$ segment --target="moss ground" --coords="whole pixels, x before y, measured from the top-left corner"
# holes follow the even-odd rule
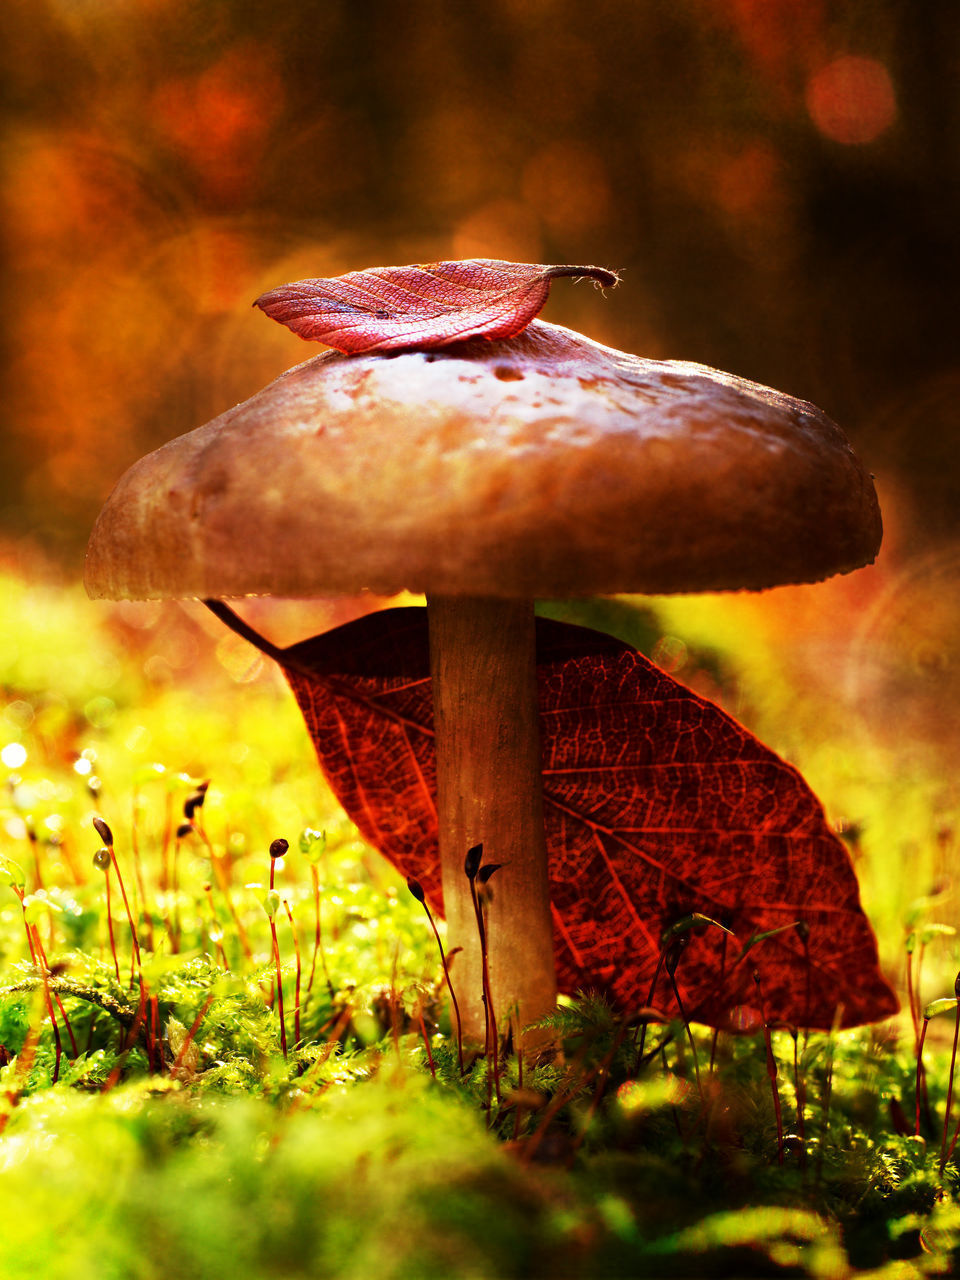
[[[564,1004],[555,1021],[565,1052],[523,1072],[509,1053],[497,1081],[481,1059],[459,1073],[433,937],[421,910],[389,867],[359,840],[324,787],[296,709],[280,678],[197,606],[91,606],[77,588],[12,569],[0,576],[0,782],[0,1196],[7,1210],[0,1238],[0,1272],[7,1277],[221,1277],[608,1277],[709,1275],[900,1276],[948,1274],[960,1239],[956,1163],[940,1159],[955,1014],[950,1001],[929,1024],[919,1135],[914,1133],[916,1053],[911,1021],[828,1036],[774,1031],[775,1092],[762,1037],[731,1037],[693,1029],[701,1087],[683,1026],[651,1027],[641,1061],[635,1031],[589,992]],[[903,979],[907,936],[924,1000],[952,996],[957,957],[941,875],[949,851],[936,782],[918,754],[893,776],[890,743],[825,713],[805,722],[769,636],[753,634],[749,648],[706,615],[666,603],[640,612],[615,602],[576,617],[623,634],[744,714],[771,744],[792,751],[847,828],[889,973]],[[92,819],[106,820],[144,950],[137,968],[116,873],[93,865],[103,840]],[[289,840],[270,898],[270,842]],[[283,978],[285,1056],[281,1039],[272,924]],[[782,1110],[783,1141],[778,1141],[774,1092]],[[32,961],[43,947],[47,980]]]

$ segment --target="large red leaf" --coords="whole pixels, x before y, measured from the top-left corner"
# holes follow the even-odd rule
[[[305,339],[324,343],[346,354],[414,347],[439,347],[470,338],[502,339],[518,335],[540,311],[548,297],[551,280],[560,277],[589,277],[608,287],[619,281],[615,273],[593,266],[549,266],[483,259],[369,269],[329,279],[309,279],[283,285],[262,295],[254,304]]]
[[[675,975],[688,1015],[712,1025],[730,1025],[762,1007],[768,1020],[822,1028],[878,1020],[896,1011],[897,1001],[879,972],[875,939],[860,906],[857,882],[846,850],[827,825],[821,806],[798,773],[721,710],[676,682],[628,646],[606,635],[539,618],[537,626],[545,805],[558,976],[561,990],[602,988],[626,1011],[647,1003],[665,931],[691,913],[699,912],[733,930],[735,939],[710,926],[690,933]],[[442,913],[426,609],[394,609],[369,616],[279,653],[331,787],[364,836],[407,876],[419,879],[432,906]],[[666,972],[661,970],[653,1003],[663,1009],[676,1008]],[[778,931],[740,954],[752,935]]]

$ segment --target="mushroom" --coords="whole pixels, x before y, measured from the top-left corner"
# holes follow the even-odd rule
[[[455,966],[465,1034],[483,1042],[479,946],[464,858],[468,849],[482,843],[486,862],[501,863],[489,904],[491,987],[499,1013],[517,1008],[521,1024],[533,1023],[556,1005],[556,983],[543,816],[534,637],[534,599],[628,592],[663,593],[750,588],[819,580],[872,562],[880,544],[881,522],[874,488],[837,425],[809,403],[700,365],[644,359],[602,346],[570,330],[534,320],[520,335],[503,341],[476,339],[441,349],[350,355],[326,352],[286,372],[252,398],[138,461],[120,481],[99,517],[88,547],[85,578],[90,596],[112,598],[288,596],[412,590],[427,595],[437,758],[437,800],[448,945],[463,948]]]

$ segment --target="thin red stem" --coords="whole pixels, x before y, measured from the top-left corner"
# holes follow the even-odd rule
[[[204,891],[208,902],[211,918],[212,928],[211,939],[217,949],[224,972],[229,970],[229,965],[226,954],[221,941],[222,933],[213,898],[211,884],[204,884]]]
[[[458,1058],[458,1066],[462,1076],[464,1068],[462,1037],[462,1027],[460,1009],[452,983],[445,953],[439,931],[428,905],[424,899],[422,902],[437,943],[446,984],[451,1000],[455,1016]],[[518,1059],[523,1057],[518,1054]]]
[[[20,889],[14,886],[14,891],[18,896],[21,906],[25,931],[31,958],[31,962],[35,967],[39,967],[38,958],[34,945],[32,928],[27,920],[26,913],[26,909],[24,905],[24,892]]]
[[[955,1071],[958,1043],[960,1039],[960,1001],[958,1001],[955,1012],[955,1026],[949,1074],[942,1134],[939,1170],[942,1175],[947,1160],[947,1144],[949,1121],[952,1104]]]
[[[230,883],[228,874],[224,865],[218,857],[202,825],[198,821],[196,829],[209,854],[212,867],[229,913],[236,928],[244,955],[249,962],[253,962],[253,953],[247,933],[237,911],[230,892]]]
[[[321,921],[320,908],[319,877],[316,867],[311,864],[310,869],[314,900],[315,928],[314,939],[314,945],[310,973],[307,985],[308,995],[312,988],[316,971],[317,960],[321,944]]]
[[[662,946],[659,954],[657,963],[647,996],[646,1004],[647,1008],[653,1005],[655,990],[666,956],[666,946]],[[638,1046],[635,1071],[639,1071],[643,1059],[648,1023],[648,1019],[643,1019],[641,1026],[640,1037]]]
[[[915,1136],[920,1136],[921,1110],[922,1055],[929,1019],[924,1017],[917,1047],[917,1062],[915,1086]]]
[[[53,998],[60,1012],[70,1040],[74,1058],[78,1056],[79,1052],[78,1045],[70,1022],[64,1009],[62,1001],[58,993],[52,992]],[[46,980],[45,975],[49,973],[49,966],[46,954],[41,941],[38,928],[33,926],[34,941],[41,961],[41,971],[44,975],[45,986]]]
[[[301,952],[298,934],[291,909],[288,902],[285,898],[283,904],[289,921],[295,952],[296,973],[295,984],[295,1043],[300,1044],[301,1037]]]
[[[204,1003],[186,1035],[170,1072],[170,1076],[176,1076],[180,1069],[187,1053],[197,1034],[205,1016],[214,999],[214,993],[210,993]]]
[[[148,999],[149,1014],[150,1042],[156,1059],[154,1069],[156,1074],[162,1074],[163,1068],[163,1048],[160,1030],[159,997],[151,995]]]
[[[112,902],[110,873],[112,864],[108,864],[105,870],[106,890],[106,910],[111,953],[114,961],[116,977],[118,984],[121,982],[118,958],[116,948],[112,914]]]
[[[500,1103],[499,1060],[498,1031],[493,1006],[489,975],[489,959],[484,915],[475,879],[470,877],[470,889],[476,917],[481,950],[482,996],[485,1018],[485,1052],[489,1057],[492,1067],[492,1081],[498,1104]],[[490,1095],[491,1076],[488,1070],[488,1116],[492,1103]]]
[[[768,1078],[770,1079],[776,1121],[778,1144],[778,1162],[781,1166],[784,1161],[783,1131],[781,1106],[777,1081],[778,1071],[775,1057],[773,1053],[771,1036],[769,1027],[765,1020],[764,1025],[764,1035]]]
[[[806,1087],[799,1068],[798,1034],[795,1029],[793,1033],[794,1053],[794,1077],[797,1113],[798,1134],[804,1146],[804,1163],[805,1161],[805,1113]]]
[[[153,937],[151,916],[147,904],[147,898],[139,847],[139,836],[138,823],[140,804],[139,792],[135,792],[132,803],[131,826],[131,847],[134,865],[135,882],[139,899],[146,944],[149,950],[153,950]]]
[[[271,915],[270,922],[273,952],[276,969],[277,991],[277,999],[281,1047],[285,1060],[288,1056],[288,1051],[285,1028],[283,994],[281,961],[275,919]],[[271,873],[271,883],[273,878]]]
[[[319,955],[331,1001],[335,1001],[335,994],[328,968],[322,936],[321,923],[321,903],[319,881],[319,876],[316,866],[311,864],[310,868],[314,897],[315,919],[315,926],[314,947],[310,975],[307,987],[308,994],[312,989],[316,970],[317,959]]]
[[[127,917],[132,940],[131,975],[131,983],[134,976],[134,962],[138,971],[141,966],[141,955],[139,941],[133,916],[129,904],[122,876],[113,846],[111,843],[108,847],[113,868],[116,872],[123,903]]]
[[[518,1098],[516,1105],[514,1119],[513,1138],[515,1142],[519,1139],[523,1112],[523,1106],[520,1100],[523,1096],[524,1090],[523,1061],[523,1053],[518,1050],[516,1054],[518,1078],[517,1092]],[[515,1045],[520,1046],[520,1034],[521,1030],[518,1017],[515,1013],[512,1018],[514,1039]]]
[[[170,842],[173,826],[172,798],[168,793],[165,803],[165,813],[163,834],[161,839],[160,860],[160,869],[159,886],[161,891],[165,894],[169,887],[168,856]]]
[[[704,1099],[699,1068],[697,1049],[685,1011],[674,973],[668,971],[675,999],[686,1031],[692,1054],[698,1091],[702,1103]]]
[[[135,1043],[141,1027],[144,1027],[144,1035],[148,1061],[148,1068],[152,1070],[152,1046],[150,1042],[150,1032],[149,1027],[146,1023],[147,1007],[147,990],[143,978],[141,971],[139,975],[139,995],[137,1011],[134,1021],[131,1026],[127,1039],[127,1048]]]
[[[28,840],[31,850],[33,858],[36,883],[36,888],[39,890],[45,888],[42,874],[39,847],[39,841],[32,827],[28,831]]]
[[[778,1164],[782,1166],[784,1162],[783,1128],[781,1106],[777,1081],[778,1075],[777,1063],[772,1048],[772,1040],[769,1026],[766,1015],[759,971],[754,970],[754,979],[757,989],[763,1021],[763,1030],[765,1047],[767,1075],[770,1081],[776,1122],[778,1145]]]
[[[960,1120],[959,1118],[954,1132],[953,1137],[946,1153],[946,1161],[949,1161],[952,1157],[958,1141],[960,1137]]]
[[[173,901],[172,920],[173,931],[172,942],[172,949],[175,954],[179,954],[182,934],[179,886],[179,867],[181,843],[180,835],[175,835],[172,863],[172,882],[171,889]]]
[[[429,1035],[428,1035],[423,1015],[422,1008],[418,1008],[418,1015],[419,1023],[424,1042],[429,1066],[433,1079],[436,1080],[436,1073],[434,1061],[431,1049]]]
[[[43,985],[48,1014],[54,1036],[55,1046],[55,1062],[52,1082],[56,1083],[59,1078],[60,1066],[62,1058],[62,1042],[59,1029],[53,1007],[53,1003],[49,986],[47,967],[45,962],[39,966]],[[39,934],[35,927],[30,926],[33,928],[35,944],[39,946]]]

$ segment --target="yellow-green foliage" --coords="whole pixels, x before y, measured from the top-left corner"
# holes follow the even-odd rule
[[[420,906],[341,814],[321,778],[295,704],[278,674],[196,605],[91,605],[78,588],[9,573],[0,576],[0,782],[0,1201],[7,1207],[0,1239],[0,1275],[18,1280],[150,1280],[171,1276],[429,1280],[713,1274],[944,1274],[957,1241],[954,1162],[938,1167],[948,1082],[950,1011],[933,1023],[920,1137],[911,1134],[916,1060],[911,1030],[900,1042],[865,1031],[795,1040],[784,1030],[772,1035],[785,1138],[780,1144],[763,1040],[693,1033],[703,1086],[700,1093],[684,1026],[649,1029],[642,1063],[633,1031],[596,995],[565,1002],[551,1023],[564,1052],[524,1071],[507,1050],[497,1082],[481,1058],[460,1075],[433,939]],[[951,994],[950,895],[930,883],[946,852],[931,813],[945,814],[946,792],[918,784],[923,754],[913,750],[893,768],[894,743],[845,724],[822,688],[799,691],[775,631],[736,621],[743,603],[663,601],[641,613],[624,602],[549,606],[553,613],[620,633],[734,712],[809,773],[834,816],[864,827],[851,843],[888,963],[902,965],[907,931],[924,1001]],[[144,950],[138,971],[116,878],[111,878],[114,963],[95,815],[108,822]],[[282,1054],[271,921],[278,932],[288,1053]],[[25,922],[36,928],[51,967],[45,986],[28,953]],[[270,895],[270,841],[289,840]],[[318,903],[324,944],[313,965]],[[59,1060],[49,1012],[53,999],[62,1048]]]

